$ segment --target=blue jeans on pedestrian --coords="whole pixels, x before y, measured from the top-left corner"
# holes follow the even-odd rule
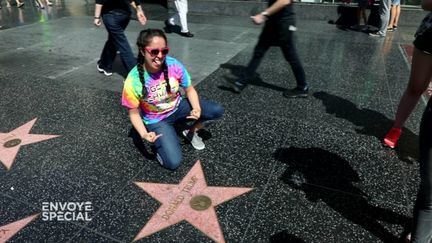
[[[429,101],[422,118],[420,126],[419,141],[419,146],[420,152],[419,156],[420,170],[420,185],[414,209],[413,220],[413,228],[411,242],[416,243],[430,243],[432,236],[432,99],[429,99]]]
[[[155,148],[160,163],[166,168],[173,170],[179,167],[182,160],[182,154],[180,145],[175,127],[178,126],[182,126],[186,129],[186,124],[188,120],[186,117],[190,115],[192,108],[188,100],[183,97],[176,111],[168,117],[158,123],[146,125],[148,132],[154,132],[157,134],[163,134],[154,143]],[[200,99],[201,116],[197,122],[201,123],[206,121],[220,119],[224,112],[224,108],[220,105],[216,103]]]
[[[380,24],[378,33],[382,36],[386,36],[387,28],[390,16],[391,0],[380,0],[379,6]]]
[[[137,63],[136,57],[134,57],[133,53],[126,36],[124,32],[130,20],[130,16],[122,13],[112,11],[102,15],[102,17],[105,27],[108,32],[108,38],[103,49],[99,62],[100,67],[108,71],[112,71],[112,66],[118,50],[120,53],[120,57],[128,73]]]

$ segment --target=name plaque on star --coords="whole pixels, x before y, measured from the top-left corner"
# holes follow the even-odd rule
[[[190,201],[190,205],[192,209],[200,211],[205,210],[211,206],[211,199],[208,197],[204,195],[197,195],[199,196],[194,196]]]
[[[10,148],[14,147],[18,145],[22,142],[21,139],[12,139],[7,141],[2,145],[6,148]]]
[[[225,202],[252,190],[254,188],[230,187],[216,187],[208,186],[202,169],[201,162],[197,161],[195,164],[179,184],[148,183],[144,182],[135,182],[135,184],[161,203],[159,209],[155,212],[147,223],[136,236],[134,240],[135,241],[151,235],[168,227],[176,224],[184,220],[191,224],[214,241],[223,243],[225,240],[216,213],[215,207]]]

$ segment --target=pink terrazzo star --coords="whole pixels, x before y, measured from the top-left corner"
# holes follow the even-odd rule
[[[57,137],[60,135],[47,135],[33,134],[29,134],[30,131],[37,119],[36,118],[8,133],[0,133],[0,160],[8,171],[10,169],[19,150],[21,146],[29,144],[35,143]]]
[[[212,187],[208,186],[204,175],[200,161],[197,162],[179,184],[165,184],[153,183],[135,182],[135,184],[141,188],[161,203],[162,205],[154,214],[134,239],[134,242],[175,224],[185,220],[201,231],[214,241],[219,242],[225,242],[222,231],[217,218],[215,207],[220,204],[233,198],[252,190],[254,188],[224,187]]]
[[[9,240],[10,239],[18,232],[28,224],[36,218],[37,218],[39,214],[35,214],[31,216],[25,218],[6,225],[0,227],[0,243],[3,243]]]

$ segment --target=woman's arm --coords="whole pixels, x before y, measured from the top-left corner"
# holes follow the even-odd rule
[[[143,11],[139,2],[131,1],[131,5],[136,11],[136,13],[138,20],[141,24],[141,25],[145,25],[147,20],[146,15],[145,17],[144,11]]]
[[[141,138],[153,143],[158,138],[161,136],[163,135],[161,134],[157,135],[153,132],[151,132],[149,133],[145,127],[143,122],[139,111],[138,108],[132,108],[134,109],[129,109],[129,115],[131,122],[133,126],[139,134]]]
[[[259,25],[260,24],[264,23],[268,17],[280,11],[286,6],[292,3],[292,1],[290,0],[278,0],[274,3],[264,11],[254,16],[251,16],[252,19],[254,23]]]
[[[193,119],[199,120],[201,113],[201,109],[199,101],[199,97],[197,92],[193,86],[191,84],[189,87],[185,89],[186,96],[188,99],[192,107],[192,110],[190,114],[191,115],[186,118]]]

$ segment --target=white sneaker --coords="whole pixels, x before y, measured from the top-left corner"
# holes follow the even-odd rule
[[[190,132],[189,130],[185,130],[182,132],[185,137],[192,145],[196,150],[202,150],[205,148],[205,144],[203,142],[201,136],[200,138],[196,132]]]
[[[97,69],[100,73],[104,73],[104,75],[109,76],[110,76],[114,73],[110,72],[109,72],[99,66],[99,62],[97,65]]]

